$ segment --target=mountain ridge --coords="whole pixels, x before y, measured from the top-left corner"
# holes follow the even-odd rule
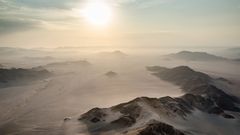
[[[201,85],[192,86],[190,90],[189,87],[181,87],[185,92],[184,96],[174,97],[167,96],[159,98],[139,97],[128,102],[113,106],[109,108],[94,108],[83,114],[79,117],[77,121],[82,123],[87,126],[87,132],[94,135],[108,135],[113,134],[120,135],[124,134],[129,135],[155,135],[159,134],[170,135],[183,135],[198,134],[195,132],[186,130],[186,128],[181,128],[181,126],[174,124],[168,121],[175,120],[179,120],[185,123],[189,123],[189,116],[191,116],[197,111],[210,116],[216,116],[220,119],[240,121],[240,107],[240,101],[238,98],[226,93],[209,82],[213,81],[213,78],[206,74],[194,70],[186,66],[181,66],[169,69],[169,68],[153,66],[155,67],[147,67],[147,69],[151,71],[160,78],[162,77],[166,80],[177,85],[182,86],[188,85],[192,82],[198,82],[200,76],[200,83],[205,82]],[[181,80],[178,83],[177,79],[181,79],[183,76],[184,84]],[[186,74],[190,73],[193,75],[188,78]],[[192,79],[198,81],[191,81]]]
[[[214,55],[206,52],[200,52],[184,51],[180,51],[180,52],[167,55],[163,56],[167,58],[172,58],[177,59],[191,61],[225,61],[230,59],[219,56]]]
[[[21,82],[34,80],[46,78],[52,75],[52,73],[47,70],[43,68],[42,69],[36,68],[27,69],[19,68],[13,68],[9,69],[1,68],[0,71],[0,83],[2,87],[9,85],[13,83]]]

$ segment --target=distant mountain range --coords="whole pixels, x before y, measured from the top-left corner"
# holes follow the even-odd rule
[[[9,58],[9,54],[12,54],[12,56],[20,56],[18,55],[22,56],[20,55],[25,56],[30,56],[38,54],[43,54],[44,52],[39,50],[33,49],[16,48],[10,47],[0,47],[0,56],[8,56]]]
[[[104,57],[115,58],[124,58],[128,55],[123,52],[119,50],[115,50],[117,51],[107,52],[101,52],[97,54]]]
[[[214,102],[211,104],[219,105],[217,106],[223,110],[225,109],[229,111],[235,111],[240,112],[240,110],[236,105],[235,107],[235,103],[240,103],[238,98],[227,94],[222,90],[214,85],[214,81],[219,79],[212,78],[206,74],[199,72],[195,71],[192,69],[186,66],[181,66],[170,69],[167,68],[154,66],[155,67],[148,67],[148,70],[154,72],[153,74],[162,79],[172,83],[181,87],[188,95],[184,95],[189,97],[190,93],[195,99],[201,99],[201,97],[204,97],[203,99],[211,99],[208,101]],[[223,79],[226,83],[230,82],[226,79],[222,78],[222,81]],[[207,110],[210,108],[208,107],[209,108],[205,108],[201,111]],[[196,96],[200,96],[200,97],[196,97]]]
[[[54,60],[54,57],[48,56],[36,57],[32,57],[26,56],[22,58],[25,58],[23,59],[35,61],[37,60],[38,61],[47,61]]]
[[[88,66],[92,64],[85,60],[79,60],[77,61],[71,61],[61,62],[49,63],[49,64],[42,66],[46,68],[57,67],[58,68],[59,67],[74,66]]]
[[[238,135],[238,128],[229,129],[223,126],[217,124],[215,125],[211,125],[207,124],[216,121],[231,122],[232,126],[240,127],[240,100],[236,97],[226,93],[212,83],[215,79],[206,74],[194,70],[185,66],[176,67],[171,69],[157,66],[152,67],[148,67],[146,68],[159,78],[172,83],[181,87],[186,94],[179,97],[169,97],[153,98],[143,97],[137,98],[129,102],[120,104],[109,108],[95,108],[80,116],[76,125],[80,125],[81,122],[87,129],[78,130],[77,133],[87,133],[95,135],[113,135],[111,134],[120,135],[211,135],[221,133],[221,135]],[[205,124],[209,126],[207,130],[202,128]],[[71,123],[71,119],[65,123]],[[208,118],[204,121],[202,121],[206,117]],[[200,121],[195,124],[194,121]],[[219,130],[214,130],[216,128]]]
[[[182,51],[177,53],[166,55],[163,57],[170,58],[183,60],[192,61],[216,61],[229,60],[229,59],[222,57],[214,55],[204,52],[196,52],[186,51]]]
[[[5,87],[3,86],[9,85],[20,82],[29,81],[40,79],[46,78],[50,76],[53,73],[51,73],[45,69],[34,69],[36,68],[28,69],[16,68],[13,68],[9,69],[0,69],[0,87]]]
[[[182,87],[182,88],[185,92],[189,92],[190,91],[198,86],[204,86],[211,85],[214,79],[209,76],[209,75],[199,72],[195,71],[192,69],[186,66],[181,66],[170,69],[163,67],[157,66],[153,66],[151,67],[147,67],[148,70],[154,72],[151,74],[155,75],[163,80],[168,81],[174,83],[174,84]]]

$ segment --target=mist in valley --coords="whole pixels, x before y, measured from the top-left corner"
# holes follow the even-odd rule
[[[141,0],[0,0],[0,135],[239,135],[240,117],[240,37],[240,0],[230,0]]]
[[[3,69],[19,68],[37,71],[43,70],[47,70],[50,75],[46,77],[37,79],[29,78],[25,80],[22,78],[13,78],[1,83],[0,94],[0,103],[1,107],[0,112],[0,134],[20,134],[24,135],[39,134],[63,134],[64,119],[77,117],[95,107],[105,108],[122,103],[127,102],[138,97],[147,97],[158,98],[166,96],[177,97],[184,94],[180,87],[158,78],[146,69],[147,66],[152,66],[156,65],[171,68],[184,65],[208,74],[216,78],[221,77],[229,80],[234,84],[224,85],[223,89],[228,93],[240,96],[238,89],[240,78],[239,70],[240,66],[239,62],[229,59],[217,61],[199,60],[192,60],[177,59],[173,57],[168,57],[168,54],[174,54],[179,52],[172,52],[167,50],[161,49],[155,53],[150,53],[146,51],[120,50],[113,50],[107,49],[102,51],[74,50],[76,51],[69,50],[53,51],[54,53],[48,52],[41,50],[33,50],[29,49],[21,55],[21,50],[13,48],[8,48],[12,51],[17,51],[16,56],[12,55],[11,57],[3,56],[1,58]],[[2,85],[6,83],[9,85]]]

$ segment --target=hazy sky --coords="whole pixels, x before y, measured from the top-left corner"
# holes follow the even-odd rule
[[[0,0],[0,46],[31,47],[47,47],[70,46],[83,46],[87,47],[96,46],[123,47],[165,47],[172,46],[183,47],[187,46],[194,47],[223,47],[240,46],[240,0],[99,0],[111,9],[111,20],[105,26],[96,26],[88,22],[80,12],[90,0]]]

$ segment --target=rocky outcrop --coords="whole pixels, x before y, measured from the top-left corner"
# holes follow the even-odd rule
[[[176,129],[172,126],[161,122],[156,122],[158,123],[149,124],[142,130],[137,134],[139,135],[186,135],[181,131]]]
[[[229,60],[226,58],[214,55],[204,52],[196,52],[186,51],[182,51],[177,53],[167,55],[164,57],[169,58],[178,59],[182,60],[193,61],[220,61]]]
[[[168,96],[159,98],[140,97],[126,103],[124,103],[108,108],[95,108],[80,116],[79,121],[84,123],[88,127],[88,131],[92,134],[105,134],[111,131],[117,132],[118,134],[135,135],[182,135],[189,134],[189,132],[176,128],[172,125],[168,123],[163,122],[160,118],[175,119],[180,119],[184,121],[187,121],[189,115],[193,115],[193,112],[198,111],[207,114],[215,115],[221,118],[226,119],[235,119],[239,120],[240,108],[239,109],[240,102],[238,98],[234,96],[230,95],[226,93],[222,90],[216,87],[211,83],[213,79],[205,73],[197,72],[188,67],[184,66],[178,67],[171,69],[160,67],[155,66],[147,68],[160,78],[173,83],[182,87],[186,94],[182,96],[173,98]]]
[[[213,83],[215,79],[210,77],[209,75],[199,72],[195,71],[192,69],[186,66],[181,66],[170,69],[163,67],[154,66],[152,67],[147,67],[148,70],[153,72],[153,74],[162,79],[170,82],[176,85],[179,85],[187,94],[178,99],[182,100],[187,103],[191,106],[200,110],[204,112],[208,112],[212,113],[212,108],[214,113],[217,107],[218,109],[216,110],[222,110],[222,113],[217,113],[223,115],[221,116],[225,116],[224,110],[229,111],[240,112],[240,110],[237,106],[236,104],[240,104],[240,100],[236,97],[228,94],[226,93],[222,90],[216,87]],[[226,81],[228,81],[229,80],[222,78]]]
[[[0,84],[4,85],[7,84],[17,82],[29,81],[48,77],[52,74],[50,72],[45,69],[34,69],[36,68],[28,69],[17,68],[14,68],[10,69],[0,69]]]
[[[151,67],[147,67],[148,70],[154,73],[152,73],[152,74],[162,79],[163,80],[168,81],[175,84],[176,85],[181,86],[182,89],[186,92],[188,92],[195,88],[200,86],[204,86],[208,85],[212,83],[212,78],[206,74],[199,72],[195,71],[192,69],[186,66],[181,66],[170,69],[163,67],[158,66],[155,66]]]
[[[155,98],[141,97],[142,98],[137,98],[129,102],[121,104],[108,108],[95,108],[82,115],[78,120],[86,124],[89,132],[93,134],[100,133],[104,133],[112,130],[122,132],[128,132],[132,130],[131,128],[135,125],[142,125],[137,127],[141,129],[140,131],[135,131],[133,135],[147,135],[156,134],[177,135],[183,135],[183,133],[179,130],[174,129],[173,126],[168,125],[155,120],[151,118],[152,115],[156,115],[160,118],[163,115],[170,117],[179,117],[177,116],[184,117],[189,113],[191,113],[191,107],[186,103],[180,103],[177,99],[169,97],[164,97],[159,99]],[[141,121],[145,123],[141,123]]]
[[[110,71],[104,74],[107,75],[105,76],[112,78],[112,77],[116,77],[118,74],[116,72]]]
[[[128,55],[123,52],[119,50],[114,50],[116,51],[108,52],[100,52],[98,55],[102,57],[111,58],[123,58],[128,57],[126,56]]]

